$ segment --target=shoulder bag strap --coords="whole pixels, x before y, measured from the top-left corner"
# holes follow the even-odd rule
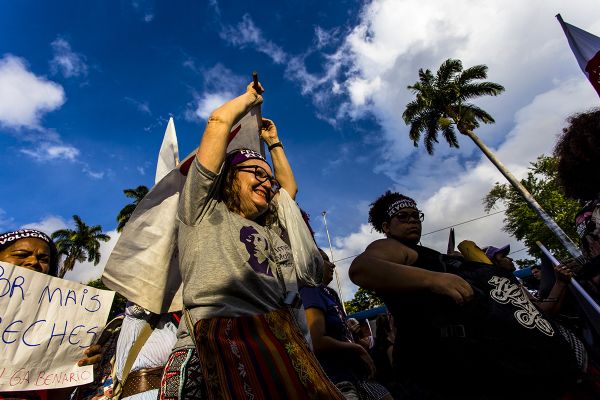
[[[200,358],[200,353],[194,330],[194,323],[193,323],[191,315],[188,309],[184,306],[183,307],[183,317],[185,320],[186,326],[189,334],[194,344],[194,347],[197,353],[197,357]]]
[[[123,388],[125,384],[134,362],[139,354],[142,348],[152,333],[158,322],[160,315],[154,315],[147,321],[146,321],[143,327],[131,348],[127,357],[122,373],[121,385]]]

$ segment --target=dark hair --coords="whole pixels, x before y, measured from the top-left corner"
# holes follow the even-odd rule
[[[54,277],[58,276],[58,263],[59,259],[58,252],[56,246],[53,241],[49,236],[42,232],[38,230],[32,229],[25,230],[29,232],[34,232],[43,237],[30,236],[10,241],[7,241],[0,245],[0,251],[1,251],[17,242],[19,240],[27,238],[32,238],[40,240],[44,242],[48,245],[50,251],[50,255],[48,275],[54,276]],[[0,234],[0,237],[22,232],[24,230],[18,230],[20,231],[7,232]]]
[[[376,323],[375,342],[376,345],[385,345],[388,340],[388,336],[392,331],[390,320],[388,314],[379,314],[376,319]]]
[[[598,172],[600,168],[600,107],[588,112],[575,114],[566,119],[570,125],[563,129],[563,135],[558,141],[554,150],[554,154],[558,159],[558,174],[559,180],[567,196],[581,200],[593,200],[600,191],[600,176]]]
[[[399,200],[410,200],[414,202],[412,198],[403,195],[397,192],[392,192],[388,190],[385,193],[370,204],[371,207],[369,211],[369,222],[377,232],[384,233],[382,226],[384,222],[389,222],[389,217],[387,213],[389,207],[395,202]]]
[[[301,208],[300,207],[300,212],[303,219],[306,224],[313,239],[314,240],[315,233],[310,224],[310,215]]]
[[[241,203],[240,194],[240,188],[236,176],[239,171],[231,166],[231,152],[226,159],[223,166],[224,175],[224,179],[221,185],[219,199],[224,202],[229,211],[236,213],[241,211],[240,207]],[[255,222],[263,226],[270,226],[277,222],[277,209],[273,201],[269,201],[268,209],[255,220]]]

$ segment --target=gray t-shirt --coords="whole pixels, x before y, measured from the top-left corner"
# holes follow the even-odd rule
[[[206,169],[195,159],[192,165],[180,198],[178,213],[179,226],[178,235],[180,270],[183,281],[183,302],[190,312],[194,323],[199,319],[262,314],[284,306],[284,289],[277,275],[277,264],[285,277],[294,275],[294,267],[291,249],[278,235],[276,229],[267,228],[229,211],[223,202],[217,200],[219,181],[222,177]],[[193,345],[187,334],[186,323],[181,322],[178,334],[179,339],[175,348]]]

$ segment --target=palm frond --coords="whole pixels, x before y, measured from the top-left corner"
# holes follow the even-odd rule
[[[127,189],[123,190],[125,196],[134,199],[135,203],[136,204],[140,202],[145,196],[148,192],[149,191],[148,187],[144,186],[145,185],[141,185],[133,189]]]
[[[492,82],[480,82],[478,83],[470,83],[460,86],[460,97],[463,101],[471,98],[483,96],[496,96],[500,94],[505,90],[503,86],[499,84]]]
[[[451,125],[444,127],[442,130],[442,134],[444,138],[448,143],[451,148],[459,148],[459,144],[457,138],[455,130],[452,125]]]
[[[412,120],[409,132],[409,137],[413,142],[416,148],[421,136],[421,132],[425,131],[426,127],[425,119],[421,113]]]
[[[457,59],[448,59],[442,63],[442,64],[439,68],[436,75],[437,84],[442,86],[451,81],[454,76],[462,71],[462,62]]]
[[[465,84],[470,81],[480,79],[487,79],[487,73],[488,67],[485,65],[475,65],[477,66],[470,67],[462,71],[456,80],[457,84],[461,85]]]
[[[428,153],[428,154],[432,155],[434,151],[434,143],[439,143],[437,138],[438,134],[437,133],[439,129],[439,125],[438,123],[439,117],[432,112],[428,112],[425,124],[426,124],[426,129],[425,127],[426,134],[424,138],[425,147]]]
[[[471,118],[473,118],[486,124],[488,124],[495,123],[495,121],[491,115],[484,110],[477,106],[473,104],[466,104],[462,107],[470,112]]]
[[[416,100],[413,100],[407,104],[405,110],[402,115],[403,119],[407,125],[412,123],[413,119],[414,119],[420,114],[424,107],[422,105],[420,101]]]

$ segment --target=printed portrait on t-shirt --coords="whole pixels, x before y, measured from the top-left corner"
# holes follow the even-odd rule
[[[251,226],[246,226],[241,228],[240,233],[240,241],[244,244],[249,255],[248,264],[252,267],[255,272],[265,274],[269,276],[273,276],[272,272],[269,266],[268,253],[269,255],[269,244],[265,238],[259,234],[255,228]]]

